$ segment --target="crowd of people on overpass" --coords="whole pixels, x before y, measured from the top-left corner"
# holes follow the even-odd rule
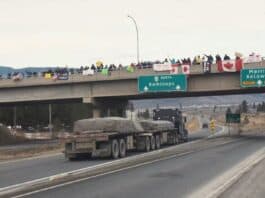
[[[81,75],[93,75],[96,73],[100,73],[103,75],[111,75],[112,72],[117,71],[125,70],[129,72],[133,72],[136,70],[141,69],[152,68],[156,64],[173,64],[178,66],[185,65],[195,66],[202,65],[204,70],[206,65],[208,67],[206,71],[210,72],[211,68],[209,68],[212,64],[217,63],[223,61],[231,60],[230,56],[226,54],[222,57],[218,54],[214,56],[210,54],[205,54],[201,55],[196,55],[193,59],[189,58],[190,57],[176,60],[175,58],[169,59],[171,58],[166,58],[162,61],[156,60],[158,61],[146,61],[135,64],[136,63],[132,63],[126,66],[121,64],[117,65],[113,64],[105,64],[101,61],[97,61],[96,63],[89,66],[81,66],[78,68],[68,68],[67,66],[62,68],[58,67],[54,68],[51,68],[47,70],[38,72],[34,71],[16,72],[5,74],[0,74],[0,79],[11,79],[17,81],[24,79],[24,78],[41,77],[48,79],[59,80],[67,80],[70,75],[78,74]],[[261,58],[258,54],[253,53],[249,55],[248,59],[252,58],[255,61],[254,59],[257,59],[261,61],[265,58]],[[244,56],[240,53],[236,53],[235,61],[236,60],[240,59]]]

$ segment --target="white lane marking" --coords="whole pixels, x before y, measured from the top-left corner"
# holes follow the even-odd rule
[[[249,171],[256,165],[264,159],[265,159],[265,147],[263,147],[250,156],[246,158],[238,164],[237,164],[230,169],[215,178],[194,192],[193,192],[187,197],[192,198],[194,197],[199,198],[217,198],[223,193],[238,180],[241,176]]]
[[[12,163],[16,163],[20,162],[33,160],[38,159],[47,158],[57,156],[63,155],[61,152],[60,153],[48,154],[37,156],[24,158],[22,159],[11,160],[5,161],[0,162],[0,166],[1,165]]]
[[[204,150],[205,148],[201,149],[197,149],[183,153],[179,154],[175,154],[170,156],[158,159],[148,162],[146,162],[139,164],[123,168],[116,170],[103,173],[97,175],[84,178],[68,182],[45,188],[27,193],[15,196],[13,197],[15,198],[19,198],[42,192],[65,186],[80,182],[98,177],[111,174],[125,170],[131,169],[142,166],[155,163],[157,162],[166,160],[171,159],[176,157],[180,157],[185,155],[197,152],[201,150]],[[225,142],[217,145],[220,146],[239,141],[237,140],[232,140]]]

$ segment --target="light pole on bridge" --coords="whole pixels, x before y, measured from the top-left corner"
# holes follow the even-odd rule
[[[139,33],[137,24],[135,19],[130,15],[128,15],[128,19],[129,17],[134,23],[136,29],[137,43],[137,63],[139,64],[140,63],[140,59],[139,44]]]

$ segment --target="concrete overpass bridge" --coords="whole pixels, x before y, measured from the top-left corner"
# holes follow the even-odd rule
[[[188,78],[187,86],[188,85],[187,92],[152,93],[145,94],[139,93],[137,80],[139,76],[146,75],[167,74],[167,72],[156,72],[151,69],[138,69],[133,73],[129,73],[126,71],[113,71],[110,76],[105,76],[99,73],[92,76],[75,75],[71,75],[69,79],[64,81],[56,81],[44,79],[43,77],[33,77],[19,81],[7,80],[2,80],[0,83],[0,105],[5,105],[9,104],[22,103],[43,102],[67,100],[78,100],[87,103],[91,103],[94,108],[94,116],[99,116],[102,110],[108,108],[117,108],[124,107],[129,99],[163,98],[176,97],[204,96],[217,95],[245,94],[250,93],[265,93],[265,88],[256,88],[246,89],[240,87],[240,73],[218,73],[216,65],[213,65],[211,73],[207,74],[203,74],[201,65],[193,65],[191,68],[191,74]],[[262,66],[265,67],[265,60],[261,63],[245,64],[245,68],[258,68]]]

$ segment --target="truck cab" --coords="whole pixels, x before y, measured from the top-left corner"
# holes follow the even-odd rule
[[[187,120],[185,116],[183,116],[182,111],[181,111],[178,109],[156,109],[154,110],[153,111],[153,120],[165,120],[169,121],[173,123],[176,129],[180,139],[181,140],[185,142],[189,141],[188,140],[188,132],[185,127],[185,124]]]

